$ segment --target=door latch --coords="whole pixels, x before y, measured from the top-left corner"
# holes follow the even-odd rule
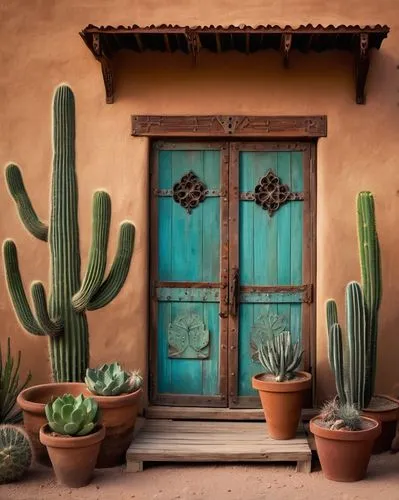
[[[239,281],[239,268],[234,266],[232,276],[232,281],[230,291],[230,314],[235,317],[237,316],[239,304],[239,289],[240,285]]]

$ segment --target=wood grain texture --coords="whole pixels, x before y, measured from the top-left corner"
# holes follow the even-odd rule
[[[311,452],[304,429],[300,426],[296,437],[290,440],[278,441],[271,439],[267,433],[267,427],[265,423],[248,422],[209,422],[158,420],[147,420],[131,444],[126,455],[128,472],[131,464],[134,469],[140,469],[140,464],[147,461],[180,462],[253,462],[292,461],[297,463],[297,470],[310,472]]]

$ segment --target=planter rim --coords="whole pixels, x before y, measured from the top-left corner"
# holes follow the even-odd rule
[[[31,396],[45,388],[50,392],[52,387],[58,387],[62,385],[66,385],[66,393],[67,391],[67,386],[71,387],[76,387],[80,386],[82,389],[82,393],[87,396],[88,389],[85,383],[79,382],[61,382],[59,383],[53,382],[51,383],[41,384],[32,386],[25,389],[18,394],[17,398],[17,402],[21,409],[27,411],[31,413],[39,414],[43,414],[45,405],[45,403],[36,402],[29,399]]]
[[[382,422],[386,422],[393,421],[399,419],[399,400],[391,396],[384,394],[375,394],[375,397],[383,398],[393,402],[397,404],[397,409],[389,409],[385,410],[362,408],[362,414],[371,418],[376,418]]]
[[[252,387],[261,391],[284,393],[291,392],[303,391],[307,389],[311,386],[312,375],[310,373],[303,371],[298,371],[294,373],[301,378],[282,382],[278,382],[274,380],[265,381],[260,379],[265,375],[265,372],[260,373],[252,377]]]
[[[142,391],[141,386],[138,390],[132,393],[127,393],[116,396],[101,396],[93,393],[87,388],[91,398],[92,397],[98,402],[101,408],[116,408],[121,407],[128,406],[135,402],[141,395]]]
[[[67,437],[53,436],[49,433],[51,432],[48,423],[43,425],[40,429],[40,441],[43,445],[54,448],[82,448],[86,447],[91,446],[103,440],[105,436],[105,428],[102,424],[98,424],[99,429],[95,432],[84,436],[77,436],[75,437],[71,436]]]
[[[368,421],[374,424],[374,426],[368,429],[355,431],[341,430],[332,430],[318,425],[317,420],[321,417],[317,416],[310,419],[310,430],[315,436],[326,439],[340,441],[359,441],[375,439],[381,434],[381,426],[380,422],[372,418],[361,416],[361,419]]]

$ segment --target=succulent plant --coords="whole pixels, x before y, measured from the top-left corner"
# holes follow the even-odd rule
[[[273,374],[276,378],[276,382],[282,382],[294,378],[295,372],[298,368],[301,362],[303,351],[300,346],[299,342],[292,343],[290,332],[287,331],[274,335],[272,339],[267,340],[263,345],[259,347],[258,354],[258,359],[267,372]]]
[[[49,426],[55,432],[59,434],[74,436],[83,436],[88,434],[93,431],[98,421],[99,414],[97,402],[92,398],[85,398],[82,394],[76,397],[76,398],[69,393],[59,397],[45,406],[45,411]]]
[[[0,484],[8,483],[20,479],[31,465],[32,457],[32,453],[31,444],[25,432],[18,427],[11,425],[0,425]]]
[[[16,364],[14,359],[11,354],[10,338],[7,339],[7,351],[4,361],[1,346],[0,344],[0,423],[7,424],[14,424],[20,422],[22,419],[22,413],[20,409],[16,409],[16,400],[18,395],[27,385],[31,378],[31,373],[29,372],[24,382],[20,383],[19,380],[19,372],[21,357],[21,351],[18,352]]]
[[[125,393],[131,393],[137,390],[141,387],[143,380],[139,372],[138,371],[128,372],[124,371],[120,365],[116,362],[109,364],[105,364],[95,369],[88,368],[86,372],[85,382],[91,392],[97,395],[106,396],[116,396]]]
[[[347,430],[356,431],[361,429],[361,418],[359,410],[357,409],[355,405],[347,403],[342,403],[335,398],[335,399],[324,404],[324,405],[319,416],[324,423],[332,430]]]
[[[111,198],[106,191],[96,191],[93,196],[91,246],[86,270],[81,281],[81,258],[79,246],[78,207],[78,194],[75,164],[75,103],[73,91],[64,84],[56,89],[53,102],[53,165],[49,224],[42,222],[37,215],[25,188],[20,168],[14,163],[8,164],[5,171],[6,182],[10,193],[15,202],[21,220],[27,230],[36,238],[48,243],[51,260],[50,276],[52,292],[47,300],[45,288],[41,281],[33,282],[31,286],[32,309],[26,295],[19,267],[17,249],[13,240],[5,240],[3,247],[5,274],[9,293],[17,317],[22,327],[31,334],[48,337],[53,378],[57,382],[83,381],[89,358],[89,335],[86,311],[94,311],[107,305],[117,296],[124,284],[128,274],[134,247],[135,225],[125,220],[120,226],[117,250],[109,272],[106,277],[107,252],[111,213]]]

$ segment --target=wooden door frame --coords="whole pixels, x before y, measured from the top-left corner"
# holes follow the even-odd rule
[[[315,330],[316,322],[316,245],[317,167],[316,146],[318,138],[327,136],[327,119],[326,115],[310,116],[224,116],[217,115],[173,116],[136,115],[132,117],[132,136],[150,137],[154,141],[169,141],[173,138],[177,138],[179,143],[189,139],[203,142],[204,138],[210,141],[219,141],[223,138],[236,140],[279,141],[297,141],[307,143],[309,147],[310,184],[308,188],[313,195],[311,199],[311,210],[309,240],[307,244],[311,252],[311,263],[310,270],[313,287],[313,312],[309,316],[309,333],[308,340],[309,366],[313,374],[312,400],[307,402],[307,408],[315,404],[316,373],[315,372],[316,334]],[[150,368],[149,379],[150,402],[169,404],[166,400],[162,401],[151,398],[156,387],[156,380],[151,372],[155,360],[149,345],[149,364]],[[154,270],[154,254],[153,247],[157,237],[157,221],[150,218],[150,267]],[[216,409],[221,418],[238,418],[231,416],[231,412],[239,412],[245,418],[244,413],[260,415],[259,410],[232,410],[228,408]],[[150,288],[150,337],[152,338],[154,330],[153,301],[152,279],[149,272]],[[160,412],[167,417],[169,406],[162,406],[160,410],[153,412],[159,419]],[[195,418],[195,407],[186,409],[191,417],[187,416],[182,418]],[[155,197],[150,195],[150,214],[152,213]],[[151,176],[150,189],[154,186],[154,177]],[[174,414],[177,408],[170,407],[169,413]],[[209,416],[214,419],[214,411],[210,408]],[[148,162],[151,166],[153,160],[151,156]],[[190,405],[190,401],[181,405]],[[201,418],[206,418],[207,411]],[[149,152],[152,156],[152,147]]]

